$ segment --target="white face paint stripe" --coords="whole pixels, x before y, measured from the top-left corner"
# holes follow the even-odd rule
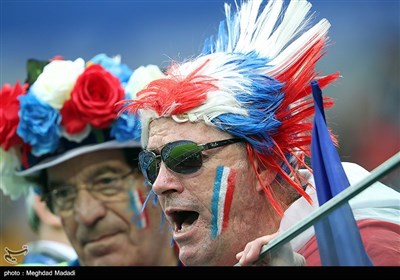
[[[231,206],[233,200],[233,196],[235,188],[236,180],[236,174],[235,170],[231,169],[230,168],[227,178],[227,185],[225,199],[223,215],[223,220],[221,232],[222,232],[226,229],[228,225]]]

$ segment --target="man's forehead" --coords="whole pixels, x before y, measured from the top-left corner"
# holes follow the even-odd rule
[[[187,122],[179,123],[171,118],[160,118],[152,121],[150,125],[148,145],[147,144],[147,149],[151,149],[156,148],[170,142],[180,140],[190,140],[195,142],[200,143],[217,140],[231,136],[227,133],[221,131],[214,127],[208,125],[203,122]]]
[[[100,151],[78,157],[72,159],[55,166],[48,169],[47,170],[49,181],[61,181],[69,181],[79,177],[91,177],[107,172],[120,172],[125,170],[129,168],[129,167],[125,160],[124,156],[122,152],[115,152],[111,151]]]

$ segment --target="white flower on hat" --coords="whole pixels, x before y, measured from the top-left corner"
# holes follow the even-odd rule
[[[56,109],[60,109],[66,100],[70,99],[72,89],[76,82],[78,76],[82,74],[85,68],[85,61],[81,58],[79,58],[74,61],[66,60],[54,60],[44,67],[43,71],[31,87],[30,90],[38,99],[50,105]]]
[[[125,88],[125,91],[128,96],[128,98],[134,98],[137,92],[141,90],[151,82],[155,80],[160,79],[166,77],[166,75],[160,70],[158,66],[149,64],[151,65],[143,66],[141,66],[134,71],[131,76]]]
[[[19,166],[19,162],[17,157],[15,153],[15,149],[11,148],[7,153],[0,147],[0,188],[4,194],[10,196],[11,199],[14,200],[18,199],[21,195],[27,194],[30,184],[22,177],[16,175],[15,171]]]
[[[88,137],[91,131],[91,129],[90,125],[86,125],[85,129],[81,132],[80,133],[72,134],[68,133],[65,129],[61,129],[61,133],[63,137],[72,142],[80,143],[87,137]]]

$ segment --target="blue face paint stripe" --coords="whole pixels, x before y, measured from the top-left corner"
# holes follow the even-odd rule
[[[219,165],[216,169],[216,174],[214,182],[213,194],[211,204],[212,210],[211,231],[211,238],[213,239],[217,236],[218,230],[218,213],[219,195],[224,167]]]

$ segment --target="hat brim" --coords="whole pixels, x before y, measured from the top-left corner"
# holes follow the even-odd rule
[[[56,165],[73,158],[80,155],[100,150],[110,149],[129,148],[141,148],[141,143],[137,141],[132,140],[123,142],[119,142],[115,140],[111,140],[103,143],[81,146],[77,148],[68,151],[60,155],[55,156],[50,158],[47,158],[41,162],[30,168],[20,171],[16,171],[16,176],[34,176],[37,172],[42,170]]]

